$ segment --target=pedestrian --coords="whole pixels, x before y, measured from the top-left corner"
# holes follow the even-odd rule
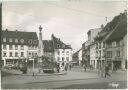
[[[113,67],[113,71],[116,72],[117,70],[117,68],[115,64]]]
[[[58,63],[57,68],[57,72],[59,73],[60,68]]]
[[[67,71],[67,66],[65,66],[65,71]]]
[[[109,68],[107,64],[105,67],[105,79],[107,75],[110,76],[109,72]]]
[[[71,71],[71,69],[72,67],[70,63],[69,67]]]
[[[84,65],[84,69],[86,72],[86,65]]]

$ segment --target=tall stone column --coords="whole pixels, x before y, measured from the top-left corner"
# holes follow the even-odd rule
[[[39,70],[41,68],[42,64],[42,56],[44,56],[44,49],[42,37],[42,28],[40,24],[39,29],[39,37],[38,50],[38,58]]]

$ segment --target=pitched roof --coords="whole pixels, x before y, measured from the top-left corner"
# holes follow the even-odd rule
[[[44,50],[44,52],[53,52],[54,50],[54,48],[52,40],[43,40]]]
[[[36,32],[30,32],[18,31],[14,31],[2,30],[2,38],[6,38],[6,42],[1,41],[3,42],[1,43],[10,44],[17,44],[30,45],[37,45],[38,43],[38,38]],[[19,40],[23,39],[24,41],[24,43],[20,43],[22,42]],[[15,42],[15,39],[18,39],[18,43]],[[12,40],[12,42],[9,42],[10,37]]]
[[[52,33],[52,39],[54,46],[55,49],[72,49],[70,45],[67,45],[64,43],[58,38],[56,38]]]
[[[107,24],[103,29],[98,35],[95,39],[96,42],[97,40],[100,41],[104,40],[108,34],[111,34],[109,33],[113,31],[114,28],[115,30],[116,25],[120,22],[121,22],[122,19],[126,19],[127,21],[125,12],[123,13],[122,13],[119,15],[115,16],[111,22],[107,23]]]
[[[53,35],[52,34],[52,39],[50,40],[43,40],[44,52],[54,52],[54,49],[71,49],[71,46],[65,44],[61,41],[59,40],[61,39],[57,38]],[[59,48],[58,46],[59,44]]]
[[[118,38],[118,40],[124,37],[127,33],[127,19],[123,19],[119,22],[121,23],[118,23],[117,27],[116,27],[106,40],[106,42],[113,41],[113,40],[117,40]]]

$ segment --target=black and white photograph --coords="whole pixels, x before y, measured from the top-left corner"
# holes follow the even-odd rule
[[[0,66],[1,84],[1,89],[39,89],[127,89],[127,39],[127,13],[128,5],[127,1],[123,0],[59,0],[18,0],[12,0],[2,0],[0,3],[0,20],[1,52]]]

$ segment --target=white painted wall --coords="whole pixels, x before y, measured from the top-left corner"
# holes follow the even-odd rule
[[[62,57],[64,57],[64,61],[68,61],[66,59],[67,56],[69,59],[69,61],[72,61],[72,50],[70,49],[55,49],[54,56],[56,61],[58,61],[58,56],[59,57],[61,59],[59,61],[62,61]],[[59,55],[58,54],[58,50],[60,53]],[[63,54],[63,52],[64,52],[64,53]],[[67,53],[68,52],[70,53]]]
[[[94,44],[90,46],[90,65],[93,65],[94,68],[98,67],[95,65],[97,65],[96,54],[96,44]]]
[[[37,47],[35,48],[31,48],[33,49],[29,50],[27,45],[24,45],[24,49],[22,51],[21,49],[21,45],[18,45],[18,49],[16,51],[15,49],[15,45],[12,45],[12,50],[9,49],[9,45],[6,45],[7,49],[5,51],[3,48],[3,44],[2,46],[2,60],[4,60],[4,65],[6,65],[6,59],[24,59],[29,57],[28,54],[30,52],[37,53],[38,51],[37,52]],[[3,52],[6,52],[7,57],[3,57]],[[18,57],[15,57],[15,52],[18,52]],[[21,52],[24,52],[24,57],[21,57]],[[9,53],[12,52],[12,56],[14,57],[10,57],[9,54]]]

